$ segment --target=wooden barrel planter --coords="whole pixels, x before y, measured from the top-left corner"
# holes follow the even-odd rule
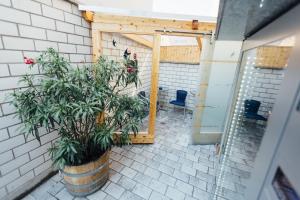
[[[109,151],[105,152],[100,158],[92,162],[83,165],[75,166],[65,166],[63,171],[64,179],[66,187],[71,194],[75,196],[86,196],[96,191],[104,185],[108,179],[109,175]]]

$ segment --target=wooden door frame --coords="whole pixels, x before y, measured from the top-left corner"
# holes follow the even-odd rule
[[[92,40],[93,62],[96,62],[99,57],[102,53],[101,38],[102,32],[119,33],[126,37],[126,34],[143,35],[153,35],[153,44],[143,41],[142,37],[139,37],[140,42],[145,42],[145,46],[152,47],[152,57],[151,80],[150,105],[148,132],[140,132],[136,135],[132,134],[130,136],[132,143],[154,143],[155,133],[156,109],[156,105],[158,89],[159,66],[160,60],[160,43],[162,34],[169,35],[196,37],[200,48],[202,46],[200,37],[204,34],[211,34],[211,32],[215,30],[216,23],[200,22],[197,30],[192,29],[192,24],[188,21],[168,20],[132,17],[97,14],[89,11],[84,11],[83,16],[87,21],[91,22],[92,32]]]
[[[134,143],[154,143],[155,133],[156,110],[156,105],[158,89],[158,83],[160,55],[160,45],[161,35],[156,33],[154,35],[153,33],[152,56],[151,79],[150,103],[149,119],[148,132],[140,132],[136,135],[132,134],[130,136],[131,142]],[[99,57],[102,53],[102,48],[101,44],[102,38],[102,33],[100,30],[92,28],[92,41],[93,45],[92,49],[93,53],[93,62],[96,62]]]

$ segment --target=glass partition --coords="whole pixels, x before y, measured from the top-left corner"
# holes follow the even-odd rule
[[[271,115],[273,107],[276,102],[277,94],[279,93],[286,69],[288,63],[288,59],[294,45],[294,37],[290,37],[284,39],[249,50],[243,53],[239,76],[237,83],[232,111],[227,129],[222,139],[220,161],[216,168],[216,182],[213,199],[217,199],[221,198],[242,200],[247,186],[247,181],[250,177],[254,162]]]

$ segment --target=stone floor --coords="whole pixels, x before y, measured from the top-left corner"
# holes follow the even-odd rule
[[[189,143],[191,128],[191,115],[187,114],[185,118],[181,112],[171,111],[168,112],[160,111],[157,118],[155,143],[150,145],[133,145],[120,148],[116,147],[112,149],[110,164],[110,177],[108,182],[102,189],[91,195],[84,198],[76,198],[70,195],[64,186],[62,178],[57,174],[44,183],[24,198],[24,200],[44,200],[49,199],[70,200],[74,199],[105,200],[141,200],[145,199],[154,200],[169,200],[167,199],[181,200],[236,199],[243,199],[243,193],[245,189],[243,178],[248,178],[250,169],[257,149],[256,144],[258,139],[246,132],[242,134],[235,144],[240,144],[233,147],[232,157],[225,166],[225,171],[218,163],[218,156],[215,155],[215,149],[213,145],[190,145]],[[225,181],[219,181],[219,177],[225,178]]]
[[[228,146],[226,154],[222,154],[222,159],[216,167],[216,185],[213,200],[217,199],[224,200],[222,199],[235,200],[243,200],[246,198],[244,196],[248,179],[250,178],[254,163],[265,129],[265,125],[258,125],[254,123],[249,123],[245,122],[238,126],[236,128],[232,136],[232,140],[228,142]]]

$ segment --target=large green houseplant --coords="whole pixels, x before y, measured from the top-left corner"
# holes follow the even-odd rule
[[[130,144],[129,132],[138,133],[138,128],[141,121],[143,108],[143,102],[138,97],[125,95],[123,91],[131,84],[138,85],[138,69],[136,57],[131,60],[129,55],[124,56],[124,60],[120,62],[109,60],[101,56],[96,63],[91,66],[73,67],[53,49],[49,49],[35,60],[26,58],[26,64],[37,65],[44,74],[40,76],[24,76],[21,81],[24,82],[26,87],[14,92],[13,97],[13,103],[17,110],[18,115],[24,123],[25,132],[33,135],[40,141],[39,127],[44,127],[49,131],[57,131],[60,137],[56,143],[49,150],[54,166],[62,170],[67,166],[80,166],[96,160],[114,145]],[[118,137],[115,137],[115,132],[119,132]]]

